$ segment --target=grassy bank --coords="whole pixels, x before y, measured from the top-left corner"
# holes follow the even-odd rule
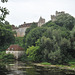
[[[70,61],[69,63],[71,64],[64,65],[60,65],[58,64],[54,65],[50,63],[46,62],[38,63],[33,64],[39,66],[40,66],[48,68],[50,67],[51,68],[52,67],[62,69],[68,70],[72,70],[75,71],[75,62]]]

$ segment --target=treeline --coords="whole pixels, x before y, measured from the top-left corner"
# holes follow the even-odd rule
[[[13,33],[12,28],[10,24],[8,23],[10,22],[5,21],[4,23],[1,19],[0,24],[0,61],[5,61],[3,62],[9,61],[13,61],[14,60],[14,56],[11,54],[6,54],[5,52],[8,47],[12,44],[14,44],[16,40],[15,41],[14,32]]]
[[[6,50],[6,49],[9,45],[14,43],[15,42],[14,31],[13,33],[12,28],[10,24],[6,21],[4,22],[6,23],[4,23],[0,21],[0,51]]]
[[[48,22],[41,27],[37,27],[37,26],[34,22],[31,27],[27,29],[25,34],[27,35],[24,36],[23,45],[25,47],[27,58],[35,62],[50,62],[54,64],[58,64],[57,63],[59,64],[68,63],[69,60],[73,58],[75,58],[75,53],[74,55],[75,51],[75,18],[72,16],[68,14],[62,14],[56,17],[56,21],[53,22],[51,21]]]

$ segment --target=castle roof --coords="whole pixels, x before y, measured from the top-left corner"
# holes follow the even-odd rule
[[[6,50],[9,51],[24,51],[24,49],[18,45],[10,45],[8,49]]]

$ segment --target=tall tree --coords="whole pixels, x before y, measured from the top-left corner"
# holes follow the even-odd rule
[[[62,15],[58,15],[56,18],[56,19],[55,23],[60,26],[66,27],[67,29],[72,30],[73,26],[74,28],[75,21],[74,17],[69,14],[60,14]]]

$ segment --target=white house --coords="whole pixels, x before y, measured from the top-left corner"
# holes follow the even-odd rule
[[[24,49],[18,45],[10,45],[10,47],[6,50],[6,54],[11,53],[9,54],[13,54],[16,59],[17,59],[24,54]]]

